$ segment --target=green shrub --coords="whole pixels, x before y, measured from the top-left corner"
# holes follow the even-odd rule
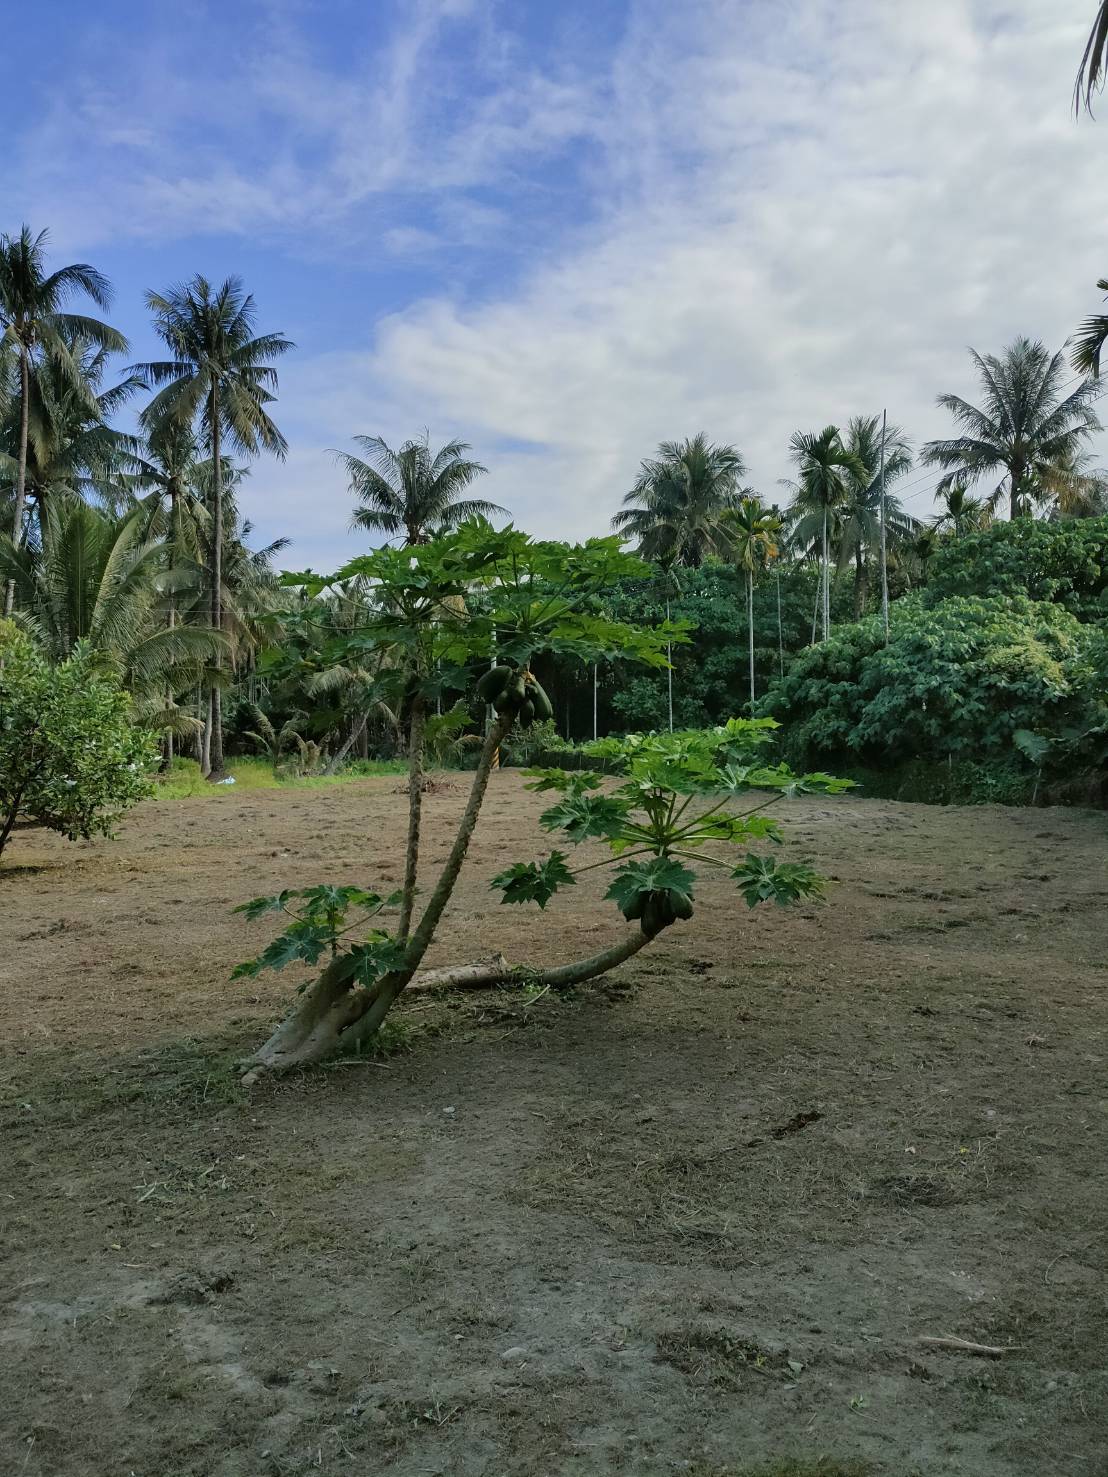
[[[1088,654],[1095,637],[1062,607],[1015,598],[952,598],[933,605],[913,596],[894,604],[889,645],[878,618],[840,628],[831,639],[802,653],[760,706],[787,726],[786,753],[794,760],[848,759],[884,769],[915,759],[946,762],[1012,760],[1014,735],[1019,729],[1051,734],[1086,721],[1096,705]]]
[[[929,564],[926,600],[931,605],[959,595],[985,598],[1021,596],[1033,601],[1059,604],[1083,622],[1108,617],[1108,517],[1051,522],[1023,518],[995,524],[983,531],[943,540]]]
[[[1037,788],[1037,775],[1017,754],[1008,759],[998,759],[988,762],[915,760],[883,769],[848,764],[849,776],[858,783],[862,794],[868,797],[920,803],[965,805],[988,804],[1019,806],[1031,803]]]
[[[157,756],[154,736],[130,725],[130,702],[115,677],[98,666],[94,654],[81,642],[67,661],[52,667],[12,622],[0,622],[0,855],[19,816],[73,839],[110,834],[119,815],[151,791],[145,771]]]

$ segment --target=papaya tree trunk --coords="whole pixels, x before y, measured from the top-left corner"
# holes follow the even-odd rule
[[[338,956],[303,995],[298,1007],[248,1062],[251,1068],[281,1071],[318,1061],[334,1052],[346,1039],[364,1041],[374,1034],[396,999],[417,971],[460,874],[486,791],[495,753],[511,726],[511,717],[497,718],[487,733],[466,805],[450,852],[415,932],[409,937],[402,967],[376,981],[370,989],[352,990],[343,954]],[[358,1032],[348,1035],[356,1024]]]
[[[409,763],[408,786],[409,818],[406,846],[403,894],[397,932],[397,938],[406,939],[410,932],[417,885],[423,785],[423,762],[425,719],[425,705],[422,696],[417,693],[412,700],[409,729]]]

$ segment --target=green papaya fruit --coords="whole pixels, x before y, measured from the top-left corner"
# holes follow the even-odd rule
[[[647,895],[641,892],[637,892],[622,910],[626,919],[632,921],[642,919]]]
[[[529,698],[523,702],[518,711],[517,716],[517,721],[522,728],[528,728],[532,725],[535,715],[534,704]]]
[[[526,684],[522,675],[515,673],[505,685],[505,689],[509,706],[520,706],[527,697]]]
[[[658,893],[652,891],[647,897],[642,916],[641,927],[648,936],[653,937],[665,926],[663,916],[663,899]]]
[[[678,892],[671,895],[675,918],[686,921],[692,918],[694,909],[692,901],[686,894]]]
[[[504,690],[507,684],[514,674],[512,668],[505,666],[494,666],[481,676],[476,685],[476,691],[478,696],[487,703],[493,703]]]
[[[553,708],[549,698],[542,686],[536,680],[528,685],[528,696],[534,705],[536,718],[541,721],[553,719]]]

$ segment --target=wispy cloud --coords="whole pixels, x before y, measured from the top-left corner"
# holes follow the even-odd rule
[[[156,38],[115,36],[109,56],[51,92],[42,115],[30,119],[0,169],[0,180],[39,218],[51,218],[66,239],[167,241],[183,235],[262,233],[277,244],[295,245],[297,234],[328,225],[340,243],[354,235],[379,234],[382,202],[394,229],[416,228],[403,217],[406,202],[432,202],[440,233],[465,220],[471,242],[481,214],[448,207],[468,190],[521,180],[541,156],[555,153],[596,126],[595,91],[583,68],[569,60],[535,57],[495,23],[491,0],[414,0],[383,35],[379,25],[358,28],[340,61],[319,52],[311,19],[294,6],[270,5],[225,48],[214,33],[209,53],[173,50]]]
[[[400,434],[423,424],[468,433],[495,470],[488,494],[545,531],[602,529],[642,455],[660,438],[705,431],[743,446],[760,488],[774,496],[790,432],[885,406],[922,441],[943,431],[933,398],[940,389],[974,392],[966,345],[997,348],[1020,331],[1060,344],[1090,303],[1092,285],[1105,264],[1096,200],[1103,171],[1104,135],[1067,115],[1068,92],[1087,6],[1068,2],[1046,13],[1032,0],[1000,6],[968,0],[936,0],[926,11],[848,0],[794,7],[728,5],[643,5],[610,69],[617,103],[602,125],[606,164],[594,187],[611,202],[581,243],[539,263],[522,284],[471,302],[437,294],[385,319],[364,355],[344,360],[362,395],[341,400],[346,427]],[[917,511],[929,506],[930,484],[910,488]]]

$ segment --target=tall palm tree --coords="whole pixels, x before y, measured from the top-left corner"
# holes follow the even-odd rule
[[[71,495],[90,498],[118,508],[128,501],[127,476],[137,439],[112,427],[109,419],[144,384],[137,376],[129,375],[117,384],[102,388],[109,352],[78,335],[63,334],[69,354],[80,375],[75,384],[70,367],[63,368],[56,359],[45,359],[32,366],[25,471],[25,506],[32,505],[40,541],[45,528],[44,509],[48,498]],[[0,446],[18,447],[20,414],[14,405],[6,422],[0,421]],[[8,484],[15,496],[18,461],[16,454],[0,456],[0,488]]]
[[[461,498],[460,494],[488,468],[466,456],[472,447],[457,439],[450,441],[432,456],[426,432],[423,437],[410,439],[394,452],[381,437],[357,436],[353,438],[369,456],[370,461],[342,451],[331,451],[348,473],[349,489],[357,503],[351,527],[384,532],[389,538],[401,536],[406,545],[416,545],[471,518],[505,514],[506,510],[486,500]]]
[[[624,536],[636,540],[642,557],[653,560],[668,557],[680,564],[696,566],[711,554],[726,558],[727,544],[720,521],[724,511],[736,508],[742,494],[741,482],[747,470],[743,455],[733,446],[712,444],[703,432],[683,442],[662,442],[656,458],[642,461],[634,486],[623,498],[624,510],[614,516],[611,526]]]
[[[42,548],[0,535],[0,572],[15,585],[18,616],[36,635],[51,661],[64,661],[78,640],[87,640],[104,663],[114,669],[133,698],[139,718],[151,725],[181,731],[192,726],[174,705],[172,693],[190,685],[221,643],[211,627],[194,625],[168,629],[163,621],[161,577],[166,560],[163,540],[150,532],[147,510],[139,506],[121,518],[71,497],[46,504],[47,537]]]
[[[940,504],[940,511],[931,519],[931,527],[940,532],[949,532],[959,538],[970,532],[975,532],[987,527],[992,520],[992,513],[986,500],[972,497],[964,486],[957,485],[948,487],[936,496]]]
[[[1072,341],[1071,362],[1074,369],[1095,378],[1099,377],[1101,356],[1105,343],[1108,339],[1108,314],[1089,315],[1082,323]],[[1108,279],[1102,278],[1097,281],[1097,289],[1108,294]]]
[[[1067,396],[1062,393],[1066,367],[1063,352],[1050,354],[1040,342],[1020,337],[997,356],[970,351],[982,382],[983,402],[981,409],[954,395],[940,395],[937,402],[951,413],[964,434],[951,439],[929,442],[923,447],[923,461],[947,469],[936,490],[940,493],[953,486],[969,486],[982,477],[999,475],[1000,480],[987,501],[995,509],[1007,495],[1010,518],[1029,515],[1035,488],[1052,490],[1064,479],[1066,466],[1081,454],[1085,442],[1102,427],[1092,407],[1100,388],[1092,379],[1085,382]]]
[[[12,542],[17,545],[22,543],[33,364],[41,357],[50,360],[78,393],[83,382],[79,364],[74,360],[71,345],[76,337],[107,350],[126,351],[127,341],[119,332],[95,318],[63,311],[65,305],[75,294],[84,294],[98,306],[107,310],[112,294],[109,282],[98,270],[86,263],[74,263],[49,273],[46,269],[47,231],[34,235],[26,224],[17,236],[0,235],[0,333],[15,345],[18,357],[20,418],[17,440],[17,462],[12,515]],[[10,613],[15,591],[9,582],[5,597],[5,614]]]
[[[1108,71],[1108,0],[1100,0],[1088,38],[1075,84],[1074,99],[1075,110],[1079,111],[1082,106],[1091,113],[1092,94],[1103,87]]]
[[[140,449],[130,458],[130,485],[145,492],[141,502],[151,537],[160,531],[165,543],[165,619],[168,629],[174,629],[179,621],[179,601],[194,601],[199,592],[196,576],[202,567],[210,566],[208,543],[210,524],[205,496],[211,484],[210,465],[204,461],[193,429],[166,417],[152,427]],[[169,769],[173,764],[175,735],[170,729],[163,738],[162,769]],[[198,623],[207,625],[207,615]]]
[[[749,696],[752,712],[755,699],[754,629],[753,591],[755,574],[778,555],[777,536],[781,527],[780,518],[765,509],[757,496],[747,495],[742,498],[736,508],[726,512],[722,521],[732,560],[745,574],[747,612]]]
[[[882,471],[882,416],[853,416],[848,424],[845,446],[857,457],[864,474],[852,469],[847,470],[848,501],[843,509],[839,527],[839,570],[843,569],[852,558],[855,563],[854,612],[856,620],[865,614],[868,595],[869,566],[875,553],[880,558],[882,493],[884,502],[886,537],[894,540],[906,536],[916,524],[889,487],[912,467],[911,447],[902,428],[886,424],[884,432],[884,462]]]
[[[813,548],[818,540],[821,575],[822,638],[826,641],[830,632],[830,545],[833,520],[840,520],[850,503],[851,480],[864,481],[870,477],[869,470],[859,456],[844,445],[838,428],[830,424],[818,433],[795,432],[789,442],[790,455],[798,470],[793,502],[788,511],[794,539]]]
[[[217,289],[199,274],[186,284],[171,287],[166,293],[147,292],[146,301],[154,316],[155,329],[173,356],[170,360],[136,366],[136,371],[161,389],[144,414],[151,428],[166,420],[188,428],[198,424],[212,467],[210,566],[211,627],[223,631],[222,564],[224,546],[223,445],[252,457],[264,449],[283,460],[288,445],[266,409],[275,400],[277,373],[270,361],[294,347],[281,333],[255,335],[255,303],[236,276],[226,279]],[[210,777],[219,779],[224,768],[221,693],[218,679],[210,685],[211,730]]]

